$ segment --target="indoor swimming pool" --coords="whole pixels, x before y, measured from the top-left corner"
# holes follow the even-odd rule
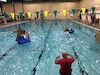
[[[94,30],[92,29],[79,24],[72,21],[46,21],[34,22],[30,21],[32,22],[28,22],[12,26],[0,28],[0,75],[59,75],[59,70],[60,66],[54,63],[56,56],[62,56],[61,52],[64,51],[65,51],[71,54],[76,58],[75,61],[72,65],[72,75],[100,75],[100,43],[97,42],[94,37],[95,36],[96,30]],[[16,33],[12,32],[12,30],[17,30],[17,29],[19,25],[24,29],[28,31],[30,36],[31,42],[24,44],[20,44],[19,46],[15,40],[16,37]],[[70,29],[74,29],[75,33],[66,35],[63,31],[66,27]]]

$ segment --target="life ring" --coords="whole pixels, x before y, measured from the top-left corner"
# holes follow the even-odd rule
[[[18,39],[18,44],[22,44],[30,42],[30,40],[29,36],[23,37],[25,36],[19,36]]]
[[[74,33],[74,31],[75,30],[71,29],[69,31],[70,34]]]

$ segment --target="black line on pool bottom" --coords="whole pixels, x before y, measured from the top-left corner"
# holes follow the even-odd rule
[[[3,54],[0,58],[1,61],[6,55],[7,57],[8,53],[16,47],[16,45],[12,47]],[[34,33],[34,29],[30,34],[30,36],[33,31]]]
[[[75,52],[75,49],[73,45],[72,47],[69,37],[68,39],[70,43],[70,47],[71,46],[74,53],[76,60],[77,58],[79,69],[80,67],[80,71],[82,75],[90,75],[85,71],[85,67],[83,65],[81,60],[77,54],[77,52]],[[64,29],[63,25],[62,28]]]
[[[41,59],[42,55],[44,51],[41,51],[40,56],[39,54],[38,60],[34,68],[33,69],[33,75],[35,75],[36,71],[36,68],[38,64]]]
[[[48,32],[47,36],[46,36],[44,41],[44,45],[43,49],[42,49],[40,54],[38,58],[38,60],[34,68],[33,69],[33,75],[35,75],[35,74],[37,70],[36,68],[39,62],[40,61],[44,51],[45,51],[46,47],[46,43],[49,35],[50,33],[50,31],[52,27],[52,25],[51,25]]]
[[[90,75],[85,71],[85,67],[83,65],[81,60],[75,51],[74,45],[73,47],[72,45],[73,52],[74,50],[75,58],[77,59],[79,68],[80,68],[80,71],[82,75]]]
[[[1,61],[6,55],[7,57],[8,53],[16,47],[16,45],[12,47],[3,54],[0,58]]]
[[[2,55],[1,54],[0,60],[2,60],[6,55],[7,57],[8,53],[16,47],[16,45],[12,47],[8,50]],[[33,31],[34,33],[34,30],[29,34],[30,36]],[[36,27],[35,31],[37,29]],[[12,32],[12,34],[13,34],[13,33]]]

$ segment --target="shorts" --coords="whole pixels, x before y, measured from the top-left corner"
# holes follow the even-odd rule
[[[60,75],[71,75],[71,73],[60,73]]]

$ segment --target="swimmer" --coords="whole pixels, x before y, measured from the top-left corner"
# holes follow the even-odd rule
[[[25,30],[22,29],[21,26],[18,26],[18,30],[13,30],[13,32],[17,32],[16,39],[17,42],[19,36],[21,36],[24,32]]]
[[[69,32],[69,29],[67,28],[63,31],[65,32]]]
[[[74,30],[72,29],[69,30],[67,27],[64,31],[67,35],[75,33],[74,32]]]
[[[71,31],[67,28],[64,30],[65,34],[69,35],[69,31]]]
[[[69,31],[70,34],[74,33],[74,31],[75,30],[71,29]]]

